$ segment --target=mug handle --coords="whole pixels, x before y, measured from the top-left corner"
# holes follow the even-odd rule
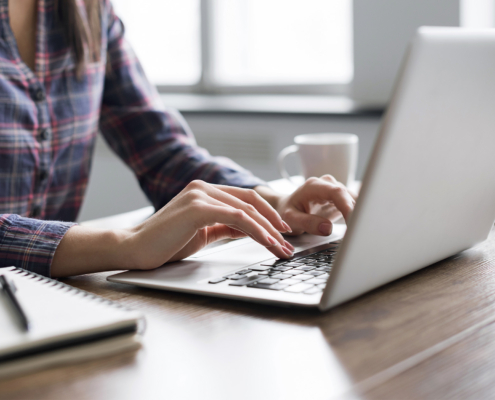
[[[288,180],[295,185],[298,185],[293,181],[285,168],[284,161],[287,156],[293,153],[294,153],[298,152],[299,148],[297,145],[292,145],[283,149],[279,154],[277,160],[278,167],[280,175],[284,178]]]

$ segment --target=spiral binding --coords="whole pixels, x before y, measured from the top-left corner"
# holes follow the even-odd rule
[[[16,267],[8,267],[4,269],[32,280],[35,280],[58,290],[64,290],[65,293],[69,293],[101,304],[126,311],[133,311],[132,309],[110,300],[101,297],[94,294],[53,279],[43,276],[33,272],[20,269]],[[138,333],[143,333],[146,326],[146,322],[144,318],[140,318],[138,329]]]

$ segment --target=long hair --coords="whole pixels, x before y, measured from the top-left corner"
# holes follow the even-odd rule
[[[99,61],[101,57],[101,19],[100,0],[82,0],[85,9],[81,10],[78,6],[78,0],[56,0],[55,5],[59,20],[62,26],[66,40],[72,50],[76,64],[76,75],[80,77],[86,63]],[[81,15],[82,12],[86,12],[86,16]]]

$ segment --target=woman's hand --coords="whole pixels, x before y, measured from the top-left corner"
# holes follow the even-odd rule
[[[280,233],[290,231],[289,227],[271,205],[253,190],[209,184],[201,181],[194,181],[164,207],[146,221],[131,229],[105,230],[81,226],[74,226],[68,230],[55,252],[51,266],[51,276],[58,277],[113,270],[134,269],[154,269],[167,262],[179,260],[193,254],[208,244],[221,239],[249,236],[280,258],[289,258],[293,253],[294,247],[286,242]]]
[[[169,203],[146,221],[128,231],[128,235],[122,244],[122,250],[126,257],[125,269],[152,269],[160,266],[167,262],[175,261],[188,257],[212,242],[222,239],[249,236],[281,259],[291,257],[294,249],[279,232],[286,232],[290,229],[277,212],[253,190],[208,184],[201,181],[193,181]]]
[[[276,195],[271,189],[264,187],[257,187],[256,189],[262,196],[268,200],[286,222],[291,226],[293,236],[305,232],[322,236],[326,236],[331,234],[334,222],[343,216],[347,222],[355,206],[355,195],[351,194],[345,186],[330,175],[325,175],[320,178],[310,178],[292,194],[287,196]]]
[[[179,260],[193,254],[208,244],[221,239],[249,236],[280,258],[290,258],[294,249],[279,232],[288,232],[296,235],[305,232],[323,236],[332,233],[332,223],[342,215],[347,220],[354,207],[355,201],[346,188],[329,175],[318,178],[310,178],[290,196],[283,196],[266,187],[257,187],[256,191],[209,184],[195,180],[169,203],[146,221],[132,229],[104,230],[75,225],[67,232],[56,250],[51,266],[52,277],[67,276],[111,270],[156,268],[167,262]]]

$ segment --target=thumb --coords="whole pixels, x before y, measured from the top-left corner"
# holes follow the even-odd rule
[[[206,245],[210,244],[217,241],[224,239],[235,239],[244,237],[248,236],[242,232],[229,227],[229,226],[222,224],[217,224],[207,228],[207,240]]]
[[[286,220],[292,228],[293,232],[302,231],[311,234],[322,236],[327,236],[331,234],[333,229],[333,225],[330,220],[317,215],[310,214],[302,212],[298,210],[293,210],[290,214],[286,216]]]

